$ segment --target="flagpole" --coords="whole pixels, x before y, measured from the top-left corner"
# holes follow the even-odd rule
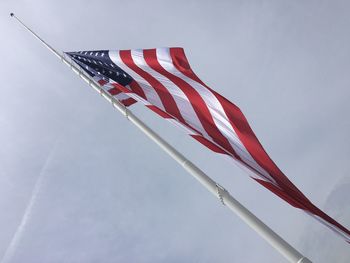
[[[157,134],[136,116],[127,108],[116,99],[103,89],[71,60],[66,58],[64,54],[61,54],[49,45],[12,13],[9,15],[14,18],[47,48],[54,54],[74,72],[94,89],[103,97],[108,101],[132,123],[137,127],[161,148],[177,162],[206,188],[221,201],[222,204],[227,206],[232,211],[269,243],[273,247],[285,257],[289,262],[298,263],[311,263],[311,261],[305,257],[294,248],[247,209],[234,198],[230,194],[227,190],[213,180],[200,169]]]

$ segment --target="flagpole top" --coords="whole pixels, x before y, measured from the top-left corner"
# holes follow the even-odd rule
[[[14,15],[14,13],[11,12],[10,15],[12,18]]]

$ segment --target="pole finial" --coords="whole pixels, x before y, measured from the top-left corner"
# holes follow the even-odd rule
[[[14,13],[11,12],[10,15],[12,18],[14,15]]]

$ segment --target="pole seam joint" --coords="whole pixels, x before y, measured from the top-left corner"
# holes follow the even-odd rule
[[[217,191],[218,197],[219,199],[222,204],[222,205],[226,206],[226,203],[225,205],[223,194],[226,193],[227,193],[227,191],[224,187],[217,183],[215,183]]]

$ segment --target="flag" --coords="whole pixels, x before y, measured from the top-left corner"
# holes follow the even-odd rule
[[[121,102],[124,106],[129,106],[137,102],[129,96],[124,93],[117,86],[116,88],[116,83],[110,83],[113,79],[122,85],[126,85],[130,80],[125,72],[118,71],[112,68],[117,67],[111,63],[107,65],[105,61],[103,65],[103,60],[97,58],[93,59],[92,54],[95,56],[99,56],[99,53],[103,58],[107,52],[82,52],[85,54],[78,56],[72,55],[71,57],[91,78],[106,90],[110,94]],[[113,78],[108,74],[114,74]],[[105,67],[109,65],[109,70]],[[91,54],[90,57],[86,54]]]
[[[159,48],[155,49],[133,50],[110,50],[69,52],[65,53],[107,91],[126,106],[129,106],[136,102],[140,102],[164,118],[184,128],[189,135],[208,148],[218,153],[227,155],[246,168],[253,179],[284,200],[294,207],[301,209],[327,226],[350,243],[350,231],[315,206],[283,173],[272,160],[266,152],[252,130],[241,110],[235,105],[202,82],[192,70],[182,48]]]

